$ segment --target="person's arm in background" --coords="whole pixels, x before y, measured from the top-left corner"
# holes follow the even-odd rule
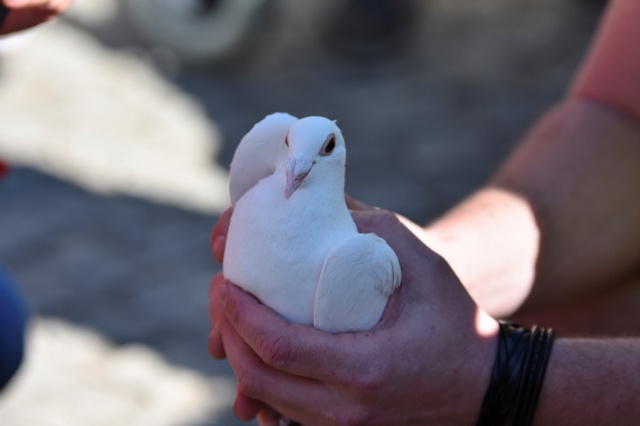
[[[4,35],[30,28],[50,20],[56,16],[66,11],[71,5],[73,0],[0,0],[0,5],[9,9],[9,13],[0,26],[0,35]]]
[[[640,2],[633,0],[612,0],[611,4],[601,23],[603,30],[593,42],[589,53],[580,70],[569,93],[572,98],[592,101],[609,106],[635,120],[640,122]]]
[[[617,284],[638,274],[640,264],[640,99],[640,2],[633,0],[612,0],[589,53],[564,101],[542,118],[486,186],[454,209],[418,233],[427,244],[447,259],[477,302],[495,316],[504,318],[522,307],[534,309],[549,303],[559,303]]]

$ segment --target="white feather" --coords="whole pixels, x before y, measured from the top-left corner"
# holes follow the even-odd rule
[[[230,166],[229,188],[232,205],[247,191],[258,183],[261,179],[274,173],[278,162],[286,157],[287,149],[284,141],[289,128],[298,119],[286,113],[272,113],[254,125],[252,129],[244,136],[236,150]]]
[[[256,125],[242,141],[235,154],[230,173],[230,185],[234,209],[228,233],[223,268],[226,278],[248,291],[291,322],[312,325],[330,332],[369,330],[379,321],[391,293],[399,286],[401,277],[398,259],[386,242],[373,234],[359,234],[344,200],[344,182],[346,150],[341,131],[333,121],[320,117],[309,117],[299,120],[286,116],[270,116]],[[300,174],[312,166],[288,199],[285,195],[285,189],[291,180],[286,174]],[[333,137],[335,148],[329,153],[325,152]]]

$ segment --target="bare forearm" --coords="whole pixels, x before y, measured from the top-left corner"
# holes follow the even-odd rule
[[[591,47],[564,102],[541,119],[488,185],[469,200],[427,228],[423,240],[449,260],[475,299],[493,315],[503,316],[517,310],[524,300],[534,307],[544,300],[548,302],[561,301],[625,279],[640,267],[640,174],[640,58],[633,40],[640,38],[640,4],[635,0],[611,0]],[[534,292],[526,299],[531,287]]]
[[[448,261],[475,301],[494,317],[505,317],[514,312],[528,296],[534,279],[536,259],[538,252],[539,231],[531,208],[527,200],[513,193],[493,187],[485,187],[430,225],[421,234],[423,242],[439,253]]]
[[[560,424],[565,425],[628,425],[637,424],[640,417],[640,350],[640,339],[604,339],[596,340],[574,339],[557,339],[547,371],[534,420],[534,425]]]
[[[581,101],[568,100],[542,120],[526,139],[524,143],[492,180],[491,184],[520,195],[527,200],[534,213],[540,236],[534,285],[529,301],[532,305],[565,300],[623,280],[635,273],[640,265],[640,199],[637,195],[640,187],[640,126],[622,115],[599,105]]]
[[[594,39],[591,48],[580,69],[570,90],[570,95],[578,99],[591,100],[609,106],[640,121],[640,57],[637,50],[637,40],[640,40],[640,27],[638,23],[640,16],[640,3],[636,0],[610,0],[600,26],[600,30]]]
[[[635,272],[640,265],[640,199],[637,195],[640,181],[640,127],[633,121],[604,107],[584,101],[569,99],[540,120],[523,142],[484,189],[428,227],[423,240],[447,259],[477,302],[495,316],[505,316],[517,310],[525,300],[532,306],[545,302],[562,301],[623,279]]]

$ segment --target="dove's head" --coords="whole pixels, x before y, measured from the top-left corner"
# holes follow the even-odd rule
[[[318,179],[343,181],[346,158],[346,152],[345,143],[341,132],[335,122],[323,117],[306,117],[295,122],[290,128],[285,140],[289,150],[286,167],[286,180],[285,195],[287,199],[305,182],[309,182]]]

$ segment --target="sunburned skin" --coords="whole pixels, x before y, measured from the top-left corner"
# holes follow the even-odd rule
[[[594,101],[615,109],[640,121],[640,25],[638,21],[640,14],[640,1],[634,0],[611,0],[601,25],[602,29],[592,43],[592,47],[570,91],[571,95],[579,99]]]

